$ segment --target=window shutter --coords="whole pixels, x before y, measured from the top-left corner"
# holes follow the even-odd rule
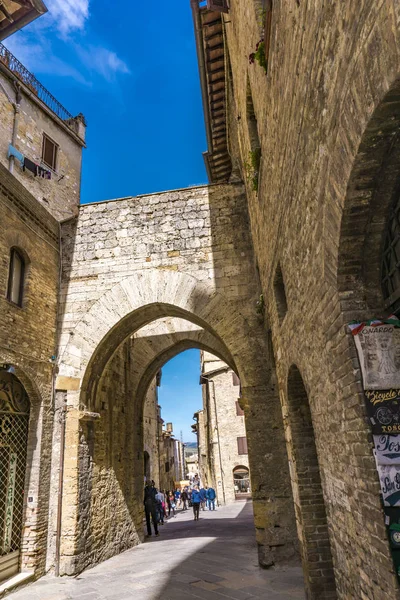
[[[248,454],[247,443],[247,438],[245,437],[238,437],[237,439],[238,449],[238,453],[239,455],[243,455]]]
[[[237,400],[236,402],[236,412],[237,416],[244,416],[244,412],[240,406],[239,402]]]
[[[228,0],[207,0],[207,9],[212,11],[228,13],[229,10],[228,5]]]

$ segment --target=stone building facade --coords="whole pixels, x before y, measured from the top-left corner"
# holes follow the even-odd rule
[[[201,351],[201,376],[203,403],[203,409],[196,414],[199,452],[199,470],[203,483],[216,489],[218,504],[229,504],[242,495],[250,495],[250,477],[246,430],[243,411],[240,405],[240,380],[230,367],[217,357],[205,351]]]

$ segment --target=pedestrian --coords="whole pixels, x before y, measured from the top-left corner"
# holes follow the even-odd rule
[[[201,500],[201,496],[198,485],[192,491],[191,500],[193,508],[194,518],[194,520],[199,520],[199,511]]]
[[[179,507],[181,503],[181,493],[179,489],[177,488],[175,491],[174,495],[175,497],[175,503],[177,507]]]
[[[206,490],[203,486],[200,490],[201,502],[201,507],[203,511],[205,510],[206,498]]]
[[[166,504],[168,509],[168,517],[170,517],[171,511],[171,507],[170,492],[166,490],[165,493]]]
[[[146,521],[147,531],[147,535],[152,536],[151,525],[152,520],[155,535],[159,536],[158,528],[157,524],[156,505],[156,495],[157,491],[154,485],[153,481],[146,484],[144,495],[144,504]]]
[[[169,492],[170,506],[173,512],[173,516],[175,517],[175,510],[176,506],[174,494],[171,490],[171,492]]]
[[[209,510],[215,510],[215,501],[216,495],[215,490],[211,487],[209,487],[206,491],[206,496]]]
[[[191,507],[192,505],[192,489],[189,488],[187,492],[188,498],[188,506]]]
[[[164,503],[165,499],[164,495],[161,490],[157,492],[156,497],[156,503],[157,521],[159,524],[164,525],[164,508],[165,504]]]
[[[181,499],[183,504],[183,510],[187,510],[188,506],[187,507],[188,499],[188,495],[186,489],[186,488],[182,491],[181,495]]]

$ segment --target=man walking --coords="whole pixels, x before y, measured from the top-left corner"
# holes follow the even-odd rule
[[[215,510],[215,501],[216,495],[215,490],[211,487],[206,490],[206,496],[208,503],[208,507],[210,511],[213,510]]]
[[[156,505],[157,523],[163,525],[164,525],[164,515],[165,497],[161,490],[157,492],[155,497],[156,501]]]
[[[146,484],[144,495],[144,504],[146,520],[147,531],[147,535],[150,536],[152,535],[151,526],[150,516],[153,523],[154,531],[156,536],[159,536],[157,521],[156,508],[157,502],[156,497],[157,491],[154,485],[153,481]]]
[[[206,498],[206,490],[203,486],[200,490],[201,502],[201,507],[203,511],[205,510]],[[207,489],[207,486],[206,487]]]
[[[181,494],[181,498],[183,505],[183,510],[187,510],[188,506],[187,507],[188,499],[188,494],[185,487]]]

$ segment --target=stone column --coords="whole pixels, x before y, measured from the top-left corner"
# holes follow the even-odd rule
[[[245,413],[245,419],[248,445],[250,472],[255,523],[260,565],[266,567],[285,561],[298,554],[298,546],[295,515],[291,487],[281,407],[277,390],[274,384],[263,386],[242,388],[242,397],[240,403]]]

